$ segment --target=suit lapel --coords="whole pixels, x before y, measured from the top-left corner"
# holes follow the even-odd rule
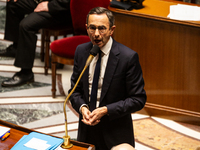
[[[89,74],[89,68],[88,66],[84,73],[82,77],[83,82],[83,86],[84,94],[86,96],[86,100],[89,104],[89,78],[88,80]],[[85,63],[89,55],[89,53],[93,45],[92,44],[91,42],[88,47],[87,47],[84,55],[85,59]],[[85,67],[85,64],[84,65]]]
[[[106,94],[109,87],[112,79],[114,75],[116,67],[117,67],[118,61],[119,60],[118,56],[119,52],[117,47],[117,43],[114,39],[113,41],[113,44],[111,48],[110,54],[109,56],[107,65],[104,77],[104,79],[101,94],[100,102],[101,102]],[[84,94],[86,97],[87,102],[89,102],[89,78],[88,80],[89,74],[89,68],[88,66],[84,73],[82,77],[83,83]],[[92,44],[90,44],[86,49],[84,56],[86,56],[87,57],[85,61],[85,63],[89,55],[89,51],[91,50],[92,46]]]
[[[119,53],[118,49],[116,45],[117,45],[116,41],[113,40],[113,44],[109,55],[107,66],[105,72],[103,84],[101,94],[100,102],[101,102],[106,94],[109,87],[112,79],[114,75],[118,62],[119,59],[117,55],[119,54]]]
[[[89,74],[89,68],[88,66],[84,73],[83,78],[83,84],[84,94],[86,97],[87,102],[89,102],[89,82],[88,78]]]

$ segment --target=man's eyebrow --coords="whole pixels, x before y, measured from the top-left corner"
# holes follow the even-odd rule
[[[97,26],[100,27],[107,27],[103,25],[99,25],[101,26]]]
[[[105,25],[100,25],[98,26],[97,27],[105,27]],[[95,26],[95,27],[97,26],[93,24],[88,25],[91,26]]]

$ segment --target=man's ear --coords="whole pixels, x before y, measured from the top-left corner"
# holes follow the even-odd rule
[[[113,25],[110,30],[111,30],[110,35],[112,36],[116,27],[117,26]]]
[[[89,35],[88,32],[88,28],[87,24],[85,24],[86,30],[88,35]]]
[[[86,28],[87,31],[87,24],[85,24]]]

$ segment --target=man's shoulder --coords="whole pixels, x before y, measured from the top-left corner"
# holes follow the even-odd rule
[[[83,49],[82,50],[84,49],[87,50],[92,48],[92,43],[90,42],[86,42],[88,43],[83,43],[78,45],[77,48],[77,50]]]
[[[89,54],[89,50],[90,51],[92,47],[92,43],[90,42],[86,42],[88,43],[79,44],[76,49],[76,54],[78,55],[82,55]]]
[[[124,53],[130,53],[128,54],[133,53],[131,54],[137,53],[137,52],[125,45],[114,40],[113,45],[115,47],[121,52]]]

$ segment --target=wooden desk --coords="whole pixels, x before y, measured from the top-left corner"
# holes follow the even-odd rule
[[[9,150],[24,136],[22,135],[27,135],[31,132],[32,132],[34,131],[23,127],[18,126],[4,121],[0,120],[0,125],[4,126],[9,127],[11,128],[10,133],[11,133],[9,137],[4,141],[0,141],[0,150]],[[92,145],[76,141],[71,140],[71,142],[73,145],[73,147],[68,150],[94,150],[94,145]],[[36,130],[35,132],[37,132]]]
[[[188,21],[180,21],[167,18],[169,11],[169,5],[175,5],[182,2],[174,1],[148,0],[143,1],[144,9],[128,11],[109,7],[110,10],[114,13],[116,28],[113,36],[115,40],[125,45],[138,52],[144,76],[145,83],[145,87],[147,94],[147,102],[145,109],[149,115],[161,117],[200,125],[200,49],[200,22]]]

